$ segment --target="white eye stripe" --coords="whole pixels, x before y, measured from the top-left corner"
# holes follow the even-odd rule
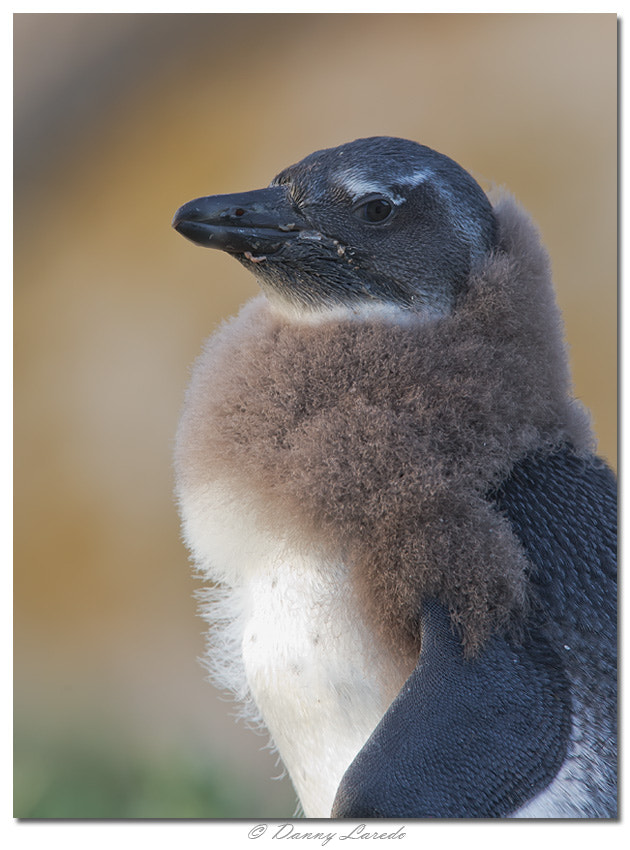
[[[338,172],[335,176],[335,182],[339,184],[350,197],[353,203],[371,195],[381,195],[395,205],[399,205],[405,202],[405,198],[391,189],[390,187],[376,181],[368,179],[354,171]]]
[[[381,184],[366,179],[352,172],[345,172],[337,175],[337,180],[354,202],[366,196],[371,195],[387,194],[387,189]]]
[[[406,187],[414,188],[430,179],[434,176],[431,171],[424,169],[416,171],[409,175],[399,180],[400,184]]]
[[[388,185],[365,177],[355,170],[337,172],[335,179],[350,196],[354,203],[369,195],[382,195],[397,205],[405,202],[406,198],[395,191]],[[421,169],[406,175],[397,175],[393,181],[397,185],[413,189],[425,182],[436,179],[434,173],[428,169]]]

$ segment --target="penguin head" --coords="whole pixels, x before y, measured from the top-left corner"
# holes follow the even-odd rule
[[[473,269],[496,247],[497,225],[490,202],[475,180],[453,160],[427,147],[404,139],[373,137],[316,152],[279,173],[267,188],[243,193],[199,198],[179,208],[172,223],[177,231],[197,244],[219,248],[229,253],[253,272],[271,302],[299,314],[319,313],[336,308],[389,305],[429,315],[448,315]]]

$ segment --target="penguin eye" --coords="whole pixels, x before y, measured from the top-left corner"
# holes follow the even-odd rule
[[[363,203],[355,210],[358,216],[363,220],[372,223],[381,223],[385,221],[392,215],[394,208],[392,203],[384,197],[377,197],[370,199]]]

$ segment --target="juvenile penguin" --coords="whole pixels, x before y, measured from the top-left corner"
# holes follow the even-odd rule
[[[176,439],[176,480],[185,538],[200,571],[211,583],[204,612],[212,624],[208,662],[219,686],[230,689],[267,728],[294,784],[306,817],[391,818],[616,817],[616,481],[605,463],[594,455],[588,416],[574,398],[547,256],[532,223],[510,197],[492,204],[472,177],[450,158],[410,141],[379,136],[317,152],[283,171],[264,190],[196,199],[178,209],[172,226],[196,244],[224,249],[254,273],[263,291],[210,338],[194,369]]]

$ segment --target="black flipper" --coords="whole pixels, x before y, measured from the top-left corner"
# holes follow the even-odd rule
[[[517,810],[551,782],[565,759],[571,723],[570,690],[560,663],[541,635],[531,634],[518,646],[512,646],[502,637],[494,635],[480,656],[471,660],[465,659],[446,610],[435,601],[424,603],[422,649],[419,663],[373,733],[346,772],[338,790],[331,816],[335,818],[502,818]]]

